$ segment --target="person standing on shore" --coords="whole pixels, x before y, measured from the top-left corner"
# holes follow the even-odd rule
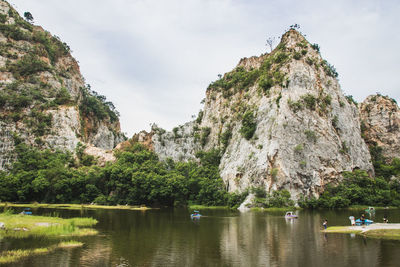
[[[326,218],[323,223],[323,226],[326,231],[327,228],[328,221]]]
[[[360,220],[361,220],[361,224],[364,225],[365,225],[365,216],[366,215],[362,214]]]

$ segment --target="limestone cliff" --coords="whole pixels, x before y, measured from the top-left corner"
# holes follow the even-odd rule
[[[269,54],[264,54],[258,57],[243,58],[234,70],[224,75],[210,85],[207,90],[204,108],[196,120],[175,128],[171,132],[167,132],[154,125],[149,136],[142,132],[138,137],[138,141],[151,139],[150,147],[163,159],[170,157],[175,160],[195,159],[195,153],[201,150],[220,149],[222,156],[220,167],[221,175],[229,191],[242,190],[252,186],[263,186],[269,191],[279,189],[288,189],[295,199],[299,194],[312,195],[319,195],[329,182],[339,183],[342,177],[341,172],[362,169],[373,172],[369,151],[361,135],[358,108],[343,95],[338,82],[336,69],[320,57],[319,46],[309,44],[300,33],[294,30],[290,30],[282,36],[280,44]]]
[[[42,148],[51,148],[74,151],[79,142],[107,150],[113,149],[123,138],[120,130],[118,117],[111,103],[105,101],[105,97],[98,95],[85,85],[76,60],[71,56],[69,47],[57,37],[44,30],[25,21],[19,15],[6,1],[0,1],[0,170],[13,159],[14,136],[17,136],[27,143]]]
[[[386,158],[391,159],[395,157],[400,158],[400,110],[395,100],[386,96],[378,95],[371,95],[364,100],[359,106],[361,120],[364,140],[370,145],[379,145],[382,149],[382,153]]]

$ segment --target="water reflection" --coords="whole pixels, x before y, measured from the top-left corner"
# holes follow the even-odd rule
[[[330,225],[348,225],[350,215],[359,216],[355,211],[300,211],[298,219],[285,219],[284,213],[249,212],[241,213],[224,210],[202,211],[203,217],[198,220],[191,220],[189,211],[167,209],[142,212],[113,210],[79,211],[58,210],[61,217],[88,216],[98,218],[99,224],[95,227],[101,232],[98,236],[79,239],[85,243],[85,247],[67,250],[58,250],[52,254],[29,259],[14,266],[117,266],[121,267],[130,266],[326,266],[397,266],[400,261],[400,241],[393,241],[366,239],[357,235],[329,234],[321,233],[323,219],[327,219]],[[35,246],[36,240],[8,240],[1,240],[0,249],[4,250],[24,246]],[[385,211],[393,222],[400,221],[399,211]],[[40,241],[37,246],[43,245],[46,241]],[[377,211],[377,218],[384,216]],[[50,211],[39,210],[38,213]]]

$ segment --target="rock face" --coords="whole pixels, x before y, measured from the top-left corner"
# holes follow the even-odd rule
[[[384,157],[391,159],[396,157],[400,159],[400,110],[395,100],[385,96],[379,95],[371,95],[363,102],[359,106],[361,120],[364,138],[369,145],[377,145],[383,148],[382,152]]]
[[[242,59],[236,68],[211,84],[207,89],[204,109],[199,114],[197,120],[175,128],[170,133],[154,126],[150,135],[152,142],[151,146],[161,159],[188,160],[195,158],[195,153],[201,150],[220,149],[222,156],[220,167],[221,175],[229,191],[240,191],[253,186],[261,186],[269,190],[288,189],[294,198],[301,194],[318,196],[323,190],[325,185],[331,182],[338,183],[342,178],[341,172],[362,169],[373,172],[369,151],[361,136],[359,115],[357,107],[343,95],[337,80],[337,74],[334,68],[321,58],[318,47],[308,43],[301,34],[294,30],[290,30],[282,36],[281,42],[276,49],[269,54]]]
[[[5,1],[0,1],[0,164],[0,170],[13,160],[14,137],[17,136],[27,143],[42,148],[52,148],[75,152],[78,142],[105,150],[111,150],[124,138],[120,131],[119,121],[112,105],[85,85],[76,60],[71,56],[69,47],[58,38],[45,31],[41,27],[32,25],[22,19],[14,9]]]

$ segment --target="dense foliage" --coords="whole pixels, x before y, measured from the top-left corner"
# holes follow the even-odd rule
[[[306,208],[336,208],[347,207],[351,205],[367,205],[390,206],[400,206],[400,159],[395,158],[390,161],[382,156],[382,149],[376,146],[370,148],[376,176],[371,178],[365,171],[360,170],[356,170],[352,172],[347,172],[343,173],[344,179],[338,186],[328,186],[319,199],[313,198],[303,198],[299,201],[299,205]]]
[[[119,116],[119,112],[115,108],[112,102],[106,100],[105,96],[99,94],[91,89],[89,84],[85,87],[81,87],[81,99],[79,107],[80,114],[84,117],[88,117],[92,116],[100,120],[104,119],[109,118],[111,122],[117,121]]]
[[[294,202],[291,198],[289,191],[285,190],[274,191],[270,194],[265,192],[265,188],[261,187],[255,187],[257,188],[252,188],[252,194],[253,192],[255,194],[255,198],[253,202],[253,205],[257,207],[267,208],[278,207],[293,207],[295,203]]]
[[[220,159],[220,152],[216,150],[205,152],[199,152],[197,156],[200,162],[174,162],[170,160],[163,162],[159,161],[156,154],[146,149],[142,145],[134,144],[126,150],[116,153],[117,159],[116,163],[110,163],[103,168],[95,166],[86,166],[92,159],[83,156],[81,147],[77,148],[78,162],[71,154],[58,151],[54,152],[47,150],[41,151],[20,142],[16,147],[17,159],[9,173],[0,172],[0,197],[1,201],[26,202],[35,201],[53,203],[87,203],[94,202],[101,204],[159,205],[163,206],[184,205],[188,203],[193,203],[207,205],[237,205],[243,201],[245,194],[231,194],[226,192],[222,180],[219,175],[218,166]]]
[[[249,140],[253,137],[255,130],[256,132],[257,125],[255,117],[252,111],[247,111],[244,115],[242,121],[242,126],[240,130],[240,132],[244,138],[245,137],[248,141]]]

